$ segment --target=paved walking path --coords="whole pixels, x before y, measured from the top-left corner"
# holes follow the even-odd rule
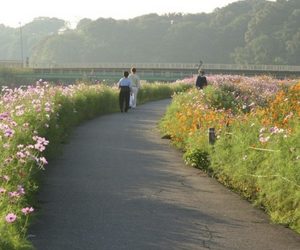
[[[39,198],[41,202],[40,215],[31,230],[33,244],[39,250],[158,250],[180,249],[191,250],[197,249],[240,250],[246,249],[253,250],[296,250],[300,250],[300,236],[290,230],[278,225],[272,225],[265,214],[200,171],[184,165],[180,152],[169,146],[169,141],[161,139],[156,124],[162,116],[169,101],[165,100],[141,105],[127,113],[111,114],[89,121],[76,129],[64,149],[63,154],[47,167],[46,176]]]

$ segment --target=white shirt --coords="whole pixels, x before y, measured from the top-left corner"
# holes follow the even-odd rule
[[[130,73],[132,74],[129,75],[129,79],[131,80],[131,87],[135,87],[140,88],[140,79],[138,75]]]

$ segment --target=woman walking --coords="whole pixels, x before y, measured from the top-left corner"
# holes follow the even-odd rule
[[[136,108],[137,100],[138,91],[140,87],[140,79],[138,75],[136,73],[136,68],[133,67],[131,70],[131,75],[130,73],[129,78],[131,81],[131,94],[133,95],[132,100],[131,106],[132,108]]]

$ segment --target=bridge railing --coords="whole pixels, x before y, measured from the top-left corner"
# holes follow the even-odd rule
[[[202,68],[206,69],[225,70],[244,70],[263,71],[295,71],[299,72],[300,70],[300,66],[286,65],[254,65],[230,64],[203,64]]]
[[[198,70],[198,64],[194,63],[133,63],[72,63],[66,63],[64,64],[39,64],[31,65],[32,68],[36,68],[43,69],[41,68],[49,69],[53,69],[57,68],[64,69],[110,69],[129,69],[134,66],[139,69],[183,69]],[[296,65],[254,65],[250,64],[248,65],[238,64],[203,64],[201,68],[208,70],[229,70],[260,71],[285,71],[300,72],[300,66]]]
[[[166,69],[193,69],[197,68],[197,64],[187,63],[74,63],[54,64],[50,64],[44,63],[42,64],[34,64],[30,66],[33,68],[84,68],[123,68],[125,69],[133,67],[147,69],[161,69],[159,68]]]
[[[0,60],[0,67],[23,67],[23,65],[22,61],[16,60]]]

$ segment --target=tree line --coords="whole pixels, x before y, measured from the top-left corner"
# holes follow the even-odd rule
[[[7,59],[20,59],[20,36],[22,36],[24,58],[29,57],[31,65],[43,63],[53,65],[64,63],[130,62],[134,63],[141,62],[169,62],[192,63],[201,60],[207,63],[269,64],[300,65],[300,0],[278,0],[274,2],[263,0],[245,0],[232,3],[222,8],[217,8],[211,13],[188,14],[176,13],[171,13],[163,15],[151,14],[141,16],[127,20],[117,20],[110,18],[100,18],[96,20],[82,19],[73,30],[69,28],[66,21],[55,18],[40,17],[19,28],[11,28],[0,24],[0,60]]]

